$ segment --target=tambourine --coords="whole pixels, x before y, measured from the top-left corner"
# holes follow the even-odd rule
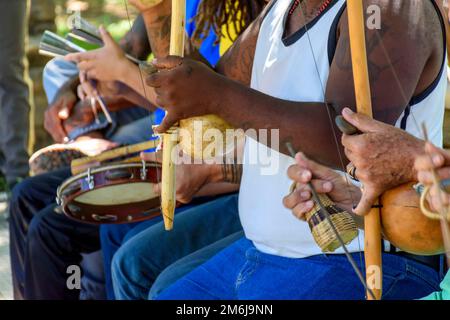
[[[66,180],[57,190],[57,202],[62,210],[68,217],[81,222],[96,224],[116,224],[143,221],[160,215],[160,195],[154,192],[154,185],[160,182],[159,170],[160,164],[142,162],[140,163],[122,163],[91,168]]]

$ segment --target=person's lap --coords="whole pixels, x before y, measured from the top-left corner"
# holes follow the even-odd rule
[[[100,238],[103,257],[104,272],[105,276],[107,298],[111,301],[115,299],[114,291],[112,285],[111,268],[112,260],[114,255],[124,243],[131,239],[138,234],[154,225],[163,221],[162,216],[159,216],[152,219],[136,223],[113,225],[102,225],[100,228]],[[175,215],[186,210],[190,209],[195,206],[211,201],[215,200],[215,197],[203,197],[194,199],[191,203],[176,208]]]
[[[154,225],[125,242],[113,258],[112,269],[112,277],[116,299],[147,299],[149,291],[155,280],[164,269],[181,258],[229,235],[241,230],[237,207],[237,194],[222,197],[194,207],[177,214],[174,224],[174,229],[170,232],[165,231],[162,222]]]
[[[179,280],[156,297],[159,300],[186,299],[202,300],[215,299],[256,299],[341,300],[355,300],[364,299],[364,289],[344,255],[322,255],[299,259],[292,259],[262,253],[256,249],[248,239],[243,238],[221,252],[183,278]],[[439,277],[437,272],[428,267],[402,257],[389,254],[383,254],[383,278],[384,292],[383,299],[415,299],[425,296],[439,288]],[[362,271],[363,258],[357,253],[353,255]]]
[[[26,241],[25,262],[25,299],[79,299],[80,290],[75,289],[71,289],[67,287],[68,268],[72,266],[80,267],[82,261],[82,257],[81,253],[91,253],[99,250],[100,246],[98,231],[98,226],[79,222],[72,220],[63,214],[55,212],[56,205],[52,204],[39,212],[32,220],[30,224]],[[96,288],[100,287],[98,296],[104,296],[102,279],[96,279],[101,283]]]
[[[244,236],[244,231],[239,231],[201,249],[180,259],[169,266],[159,274],[150,290],[148,299],[152,300],[168,287],[197,267],[206,262],[216,254]]]

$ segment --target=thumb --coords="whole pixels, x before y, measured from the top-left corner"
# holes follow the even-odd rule
[[[68,103],[65,100],[63,107],[59,110],[58,114],[58,118],[62,120],[67,120],[69,118],[71,111],[72,106]]]
[[[103,42],[105,46],[117,45],[116,44],[114,40],[108,31],[102,26],[100,26],[99,29],[100,34]]]
[[[171,116],[171,113],[167,113],[161,124],[157,126],[154,130],[156,133],[161,134],[165,133],[167,131],[175,124],[177,120],[175,117]]]
[[[158,58],[154,59],[152,63],[156,68],[161,69],[172,69],[176,67],[181,65],[183,62],[183,58],[176,56],[168,56],[164,58]]]
[[[360,216],[364,216],[368,214],[372,208],[372,207],[376,202],[379,195],[374,189],[368,188],[364,188],[360,202],[354,210],[353,209],[354,213]]]
[[[67,120],[69,117],[69,110],[66,105],[58,112],[58,118],[62,120]]]
[[[342,112],[343,117],[351,124],[357,128],[362,132],[364,133],[369,132],[374,132],[380,130],[381,126],[383,125],[381,122],[377,121],[366,115],[360,113],[356,113],[349,108],[344,108]]]

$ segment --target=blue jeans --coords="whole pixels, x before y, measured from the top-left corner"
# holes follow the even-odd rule
[[[227,237],[205,247],[179,260],[172,264],[160,273],[150,290],[148,299],[152,300],[168,287],[187,274],[210,259],[216,254],[244,236],[243,230],[232,234]]]
[[[204,247],[216,242],[232,234],[242,230],[238,214],[238,194],[234,194],[221,197],[206,203],[184,211],[177,214],[173,231],[165,232],[162,222],[156,224],[138,234],[124,243],[114,256],[112,264],[112,277],[116,299],[139,300],[147,299],[151,287],[161,272],[176,261]]]
[[[104,273],[106,292],[106,296],[108,300],[115,300],[115,297],[112,283],[111,268],[113,257],[122,245],[141,232],[162,221],[162,217],[159,216],[146,221],[128,224],[112,225],[100,225],[100,239],[103,257]],[[176,209],[175,215],[176,214],[192,207],[190,204]]]
[[[184,299],[204,300],[215,299],[237,299],[310,300],[360,300],[366,298],[363,287],[344,255],[321,255],[300,259],[292,259],[262,253],[255,248],[250,240],[243,238],[227,248],[183,278],[179,280],[160,294],[157,299],[161,300]],[[439,276],[437,272],[426,266],[396,255],[383,254],[383,286],[384,290],[383,299],[417,299],[439,289]],[[353,255],[362,271],[363,260],[357,252]]]

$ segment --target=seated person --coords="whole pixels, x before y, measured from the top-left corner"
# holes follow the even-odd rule
[[[45,114],[45,127],[57,144],[47,147],[36,152],[30,159],[31,170],[35,175],[68,166],[73,158],[88,155],[94,155],[123,143],[133,144],[146,139],[152,133],[149,127],[151,112],[156,108],[144,99],[139,99],[138,95],[123,95],[119,83],[97,83],[99,87],[108,88],[102,92],[104,101],[111,113],[113,123],[107,126],[105,120],[100,123],[94,123],[95,118],[89,97],[84,93],[84,87],[78,75],[79,71],[75,64],[66,61],[60,58],[55,58],[48,63],[44,69],[43,84],[49,102],[49,106]],[[132,55],[143,60],[151,53],[148,42],[144,23],[142,17],[138,16],[131,29],[120,42],[119,45]],[[96,103],[97,113],[101,115],[101,107]],[[111,137],[114,137],[115,143],[110,143]],[[70,143],[61,144],[69,139]],[[83,83],[88,83],[86,78]]]
[[[17,266],[16,279],[23,273],[21,280],[25,298],[34,299],[78,299],[78,290],[68,290],[65,285],[67,265],[78,264],[80,260],[80,253],[93,252],[99,248],[98,237],[98,230],[96,226],[82,224],[70,220],[63,216],[54,214],[55,204],[50,200],[54,195],[54,190],[68,175],[67,169],[60,172],[54,172],[30,179],[18,187],[15,193],[13,214],[15,219],[11,225],[12,246],[16,255],[13,260],[13,267]],[[195,174],[197,181],[194,187],[191,181],[189,186],[198,191],[206,182],[198,171],[202,170],[201,166],[196,166],[195,170],[191,169],[187,171]],[[113,42],[109,35],[102,31],[106,47]],[[232,232],[236,231],[236,224],[229,224],[223,226],[223,231],[229,225]],[[46,185],[47,190],[38,190],[39,185]],[[139,79],[139,73],[133,73],[135,79]],[[33,200],[33,196],[40,196],[39,201]],[[224,233],[218,232],[212,237],[216,237]],[[230,192],[229,188],[218,193]],[[21,262],[24,270],[19,269]],[[64,241],[53,241],[57,238]],[[218,238],[212,238],[214,242]],[[179,168],[180,173],[184,172]]]
[[[297,189],[292,193],[284,198],[284,202],[287,208],[291,209],[293,214],[298,218],[304,220],[306,215],[316,204],[312,197],[311,191],[307,184],[312,183],[318,193],[327,194],[339,208],[352,212],[355,200],[360,201],[362,194],[361,189],[349,182],[349,179],[329,168],[309,159],[304,154],[300,153],[296,155],[296,164],[290,167],[288,171],[289,177],[297,183]],[[387,147],[400,146],[401,154],[396,156],[389,156],[391,165],[383,165],[383,170],[392,168],[399,169],[404,163],[408,145],[419,144],[424,147],[424,142],[407,135],[403,132],[360,115],[349,113],[344,113],[349,121],[354,124],[358,124],[361,131],[372,133],[372,139],[377,137],[385,139],[370,145],[375,147],[383,145]],[[427,186],[433,186],[433,178],[431,170],[437,170],[440,179],[444,180],[450,178],[450,172],[447,167],[450,163],[450,153],[427,143],[425,147],[426,153],[422,151],[409,155],[406,159],[415,158],[415,176],[412,181],[418,181]],[[427,198],[431,209],[435,211],[444,206],[448,209],[450,198],[448,194],[440,200],[435,186]],[[439,300],[450,299],[449,293],[450,287],[449,272],[446,277],[440,284],[441,290],[431,294],[423,299],[432,300]],[[360,177],[375,172],[373,168],[379,164],[386,164],[385,159],[378,162],[372,159],[361,162],[362,166],[356,167],[357,171],[361,170]],[[430,284],[435,281],[435,276],[428,278],[428,287],[434,291],[439,289]],[[386,188],[382,182],[385,178],[383,175],[377,183],[382,189]],[[349,147],[355,148],[356,142],[347,142]],[[438,264],[438,268],[445,270],[449,267]],[[371,163],[371,170],[363,165]],[[364,141],[366,139],[363,134],[360,138]],[[415,277],[423,277],[419,272]],[[414,268],[408,272],[415,273]],[[362,144],[363,149],[368,144]],[[391,183],[391,179],[384,181]],[[449,244],[446,244],[447,250]]]
[[[47,174],[27,179],[16,187],[12,197],[10,213],[10,239],[14,294],[16,299],[24,298],[25,268],[25,254],[24,249],[31,222],[37,213],[54,202],[56,194],[56,188],[70,176],[70,169],[64,168]],[[75,65],[62,60],[53,60],[48,64],[44,73],[45,87],[48,98],[52,101],[46,114],[46,127],[57,142],[61,142],[67,133],[63,127],[72,129],[89,123],[94,118],[90,106],[86,101],[78,100],[75,91],[79,83],[78,70]],[[147,140],[152,135],[151,122],[148,111],[135,109],[122,110],[118,118],[124,119],[117,123],[122,124],[105,135],[94,134],[95,139],[89,138],[88,147],[103,150],[124,143],[135,143]],[[139,27],[139,18],[132,31],[128,33],[122,42],[122,46],[137,56],[141,57],[149,55],[148,42],[143,24]],[[112,96],[107,99],[111,102],[120,102],[120,107],[134,105],[129,103],[125,105],[123,97]],[[55,153],[56,157],[50,157],[49,161],[53,159],[57,161],[61,154]],[[146,99],[141,99],[145,106],[150,106]],[[144,45],[138,43],[139,39],[143,39]],[[144,31],[143,36],[135,34]],[[91,226],[85,226],[88,231]],[[98,279],[93,279],[96,284]],[[87,142],[85,137],[83,142]],[[110,139],[106,141],[102,138]],[[54,167],[50,165],[48,169]],[[98,287],[103,287],[102,283]],[[77,297],[80,292],[76,292]]]
[[[287,0],[278,0],[269,4],[266,9],[242,35],[222,58],[214,70],[192,59],[175,57],[157,58],[155,65],[162,71],[147,77],[147,83],[154,91],[155,100],[169,112],[164,121],[156,130],[161,134],[181,119],[214,113],[238,128],[259,130],[278,129],[279,147],[273,145],[263,136],[248,136],[245,148],[242,180],[239,195],[239,212],[246,237],[236,242],[162,292],[156,299],[364,299],[365,289],[351,270],[342,251],[324,256],[312,237],[307,224],[294,218],[282,205],[282,200],[291,183],[284,174],[294,160],[289,155],[285,143],[290,141],[296,150],[300,150],[313,159],[337,169],[344,170],[340,164],[347,161],[339,156],[342,146],[337,146],[331,116],[339,114],[345,105],[355,106],[349,43],[349,33],[345,1],[332,1],[323,9],[321,0],[293,3]],[[372,86],[375,118],[415,134],[414,118],[427,123],[432,141],[438,144],[442,142],[442,119],[446,84],[445,65],[445,25],[437,1],[426,1],[415,3],[401,0],[402,10],[395,10],[384,1],[366,0],[364,6],[375,4],[381,7],[381,29],[367,30],[369,65]],[[423,296],[435,290],[439,281],[437,270],[412,259],[383,252],[385,294],[383,299],[405,299]],[[268,173],[262,163],[249,163],[256,150],[260,150],[278,165]],[[363,249],[361,236],[347,247],[357,258]],[[399,184],[412,175],[412,166],[404,166],[402,175],[393,175]],[[406,270],[409,264],[425,273],[430,280],[425,281]],[[414,12],[424,19],[426,27],[420,27],[408,12]],[[414,28],[414,36],[405,37],[404,28]],[[422,149],[422,145],[416,143],[406,147],[413,150]],[[399,83],[406,97],[398,95]],[[391,76],[394,68],[397,77]],[[411,159],[403,154],[406,162]],[[389,61],[396,61],[393,67]]]
[[[158,275],[163,269],[189,253],[199,250],[201,246],[208,245],[216,240],[240,229],[240,225],[236,214],[229,214],[221,220],[215,218],[214,212],[210,212],[210,216],[200,219],[200,209],[195,211],[196,217],[191,219],[191,223],[182,223],[182,229],[196,230],[209,220],[211,228],[215,233],[203,232],[203,236],[187,241],[183,234],[197,234],[186,230],[173,230],[170,235],[162,234],[161,223],[154,225],[154,221],[118,226],[105,225],[100,228],[102,246],[104,257],[107,293],[108,298],[112,299],[114,294],[109,286],[111,263],[114,254],[122,244],[123,246],[117,254],[113,266],[116,299],[147,299],[150,288]],[[219,50],[224,51],[255,17],[265,5],[264,1],[243,2],[241,10],[245,10],[245,14],[241,15],[239,11],[221,11],[216,15],[205,14],[205,12],[214,12],[210,7],[214,3],[207,2],[187,1],[187,15],[195,18],[187,20],[186,30],[191,37],[191,41],[195,46],[201,44],[199,51],[204,58],[213,66],[219,58]],[[110,71],[108,57],[119,55],[117,48],[111,41],[111,46],[106,45],[103,49],[90,53],[70,56],[67,58],[81,61],[82,69],[84,64],[83,59],[88,55],[91,66],[88,72],[101,75],[101,79],[109,81],[114,80],[130,81],[128,76],[131,66],[126,59],[121,59],[121,63],[115,61],[116,68],[114,72]],[[171,251],[168,255],[163,249],[152,253],[152,258],[159,260],[155,263],[147,264],[147,258],[148,252],[140,252],[160,241],[155,239],[171,239],[177,243],[180,237],[184,239],[183,246],[179,245],[177,251]],[[200,253],[196,254],[195,262],[188,263],[186,257],[181,271],[174,271],[167,277],[159,281],[167,286],[170,281],[176,280],[176,275],[182,275],[197,264],[206,259],[225,245],[225,238],[217,248],[210,244],[207,254],[200,259]],[[153,12],[142,6],[138,6],[149,30],[158,30],[162,28],[161,21],[151,22]],[[192,191],[182,192],[184,186],[180,185],[178,198],[182,203],[190,202],[192,197]],[[233,213],[235,195],[221,198],[231,204],[231,208],[222,209]],[[220,25],[224,21],[235,21],[241,28],[237,30],[233,26]],[[203,178],[204,174],[197,176],[191,175],[192,179],[191,183]],[[176,221],[189,221],[185,213]],[[123,74],[116,73],[117,70],[124,70]],[[204,26],[201,30],[194,26]],[[127,270],[132,265],[133,270]],[[128,261],[134,261],[133,265]],[[131,3],[137,4],[136,0]]]

